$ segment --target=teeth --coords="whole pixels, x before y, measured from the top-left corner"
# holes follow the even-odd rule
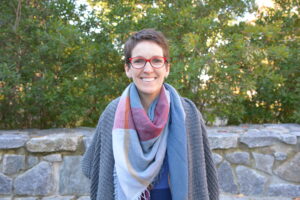
[[[148,82],[155,80],[155,78],[142,78],[143,81]]]

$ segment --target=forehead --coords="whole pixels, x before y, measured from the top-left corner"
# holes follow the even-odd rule
[[[163,56],[163,50],[157,43],[150,41],[141,41],[133,48],[132,53],[132,57],[143,56],[141,57],[150,58],[153,56]]]

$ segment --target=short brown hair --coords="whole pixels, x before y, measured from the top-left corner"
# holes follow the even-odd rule
[[[166,57],[168,62],[169,62],[169,46],[166,37],[161,32],[157,31],[154,29],[143,29],[142,31],[136,32],[130,36],[128,40],[126,41],[124,49],[125,59],[125,63],[128,64],[129,64],[129,58],[131,58],[132,52],[132,51],[137,44],[142,41],[152,41],[159,45],[163,50],[164,57]]]

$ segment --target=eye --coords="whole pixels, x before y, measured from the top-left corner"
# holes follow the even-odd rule
[[[152,63],[157,64],[163,63],[165,61],[161,58],[153,58],[152,61]]]
[[[133,59],[133,63],[136,64],[140,64],[145,62],[144,59],[140,58],[136,58],[138,59]]]

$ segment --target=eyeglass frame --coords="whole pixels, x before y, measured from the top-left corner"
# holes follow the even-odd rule
[[[152,67],[156,69],[158,69],[162,68],[165,64],[166,63],[168,63],[168,61],[166,57],[160,56],[154,56],[149,59],[147,59],[141,56],[136,56],[138,57],[133,57],[129,58],[129,62],[133,68],[138,69],[142,69],[146,66],[147,62],[149,62],[151,66]],[[130,62],[134,59],[136,58],[141,58],[146,61],[143,67],[138,68],[134,67],[132,63]],[[163,58],[164,62],[161,67],[155,67],[151,64],[151,60],[154,58]]]

